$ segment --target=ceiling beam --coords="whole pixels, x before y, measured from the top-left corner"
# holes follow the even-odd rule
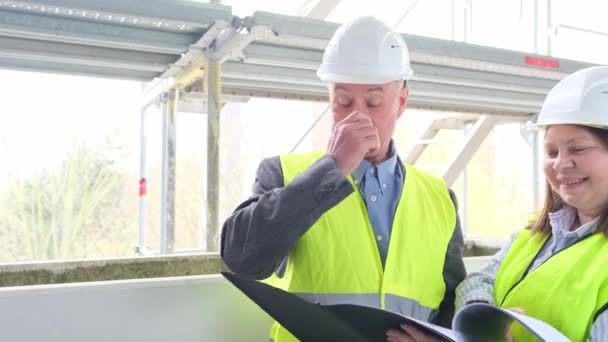
[[[323,20],[327,18],[336,7],[340,4],[341,0],[306,0],[296,11],[294,15],[314,19],[318,19]]]

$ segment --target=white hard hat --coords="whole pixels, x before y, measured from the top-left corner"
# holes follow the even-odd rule
[[[410,66],[410,59],[407,46],[401,35],[379,20],[373,17],[366,16],[355,19],[338,28],[331,39],[324,53],[322,63],[317,71],[317,75],[324,81],[329,82],[361,84],[382,84],[396,80],[408,80],[413,73]]]
[[[536,126],[544,126],[560,124],[573,124],[604,128],[608,128],[608,66],[598,66],[580,70],[564,78],[550,91],[545,100],[538,118]]]

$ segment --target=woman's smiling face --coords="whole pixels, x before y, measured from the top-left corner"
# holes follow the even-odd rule
[[[544,140],[544,171],[547,179],[552,188],[561,198],[564,202],[578,210],[580,219],[583,216],[591,219],[600,215],[608,209],[608,143],[589,129],[581,126],[573,125],[554,125],[547,129]]]

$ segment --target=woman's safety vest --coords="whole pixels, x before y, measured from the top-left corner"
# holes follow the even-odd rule
[[[586,341],[594,320],[608,302],[608,239],[602,233],[596,233],[559,252],[532,271],[527,271],[549,237],[540,233],[532,234],[531,230],[525,228],[514,241],[500,267],[495,280],[495,303],[504,308],[522,308],[526,315],[539,319],[553,326],[573,341]],[[513,325],[513,340],[519,342],[536,341],[538,340],[518,325]]]

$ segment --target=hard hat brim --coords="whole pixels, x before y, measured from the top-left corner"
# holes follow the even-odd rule
[[[342,83],[351,84],[383,84],[394,81],[401,81],[410,79],[414,73],[410,71],[401,75],[383,75],[364,73],[359,74],[351,73],[326,72],[322,66],[317,72],[317,76],[324,82]]]
[[[604,125],[600,125],[596,123],[589,122],[578,120],[553,119],[543,120],[543,122],[538,122],[532,125],[533,128],[543,129],[549,126],[558,125],[578,125],[591,127],[604,129],[608,129],[608,126]]]

